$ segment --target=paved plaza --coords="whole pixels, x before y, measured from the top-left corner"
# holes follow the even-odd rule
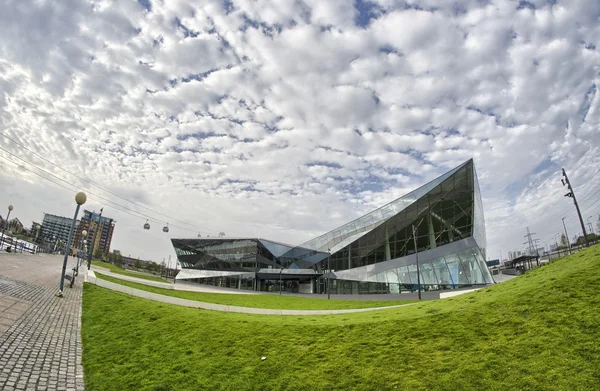
[[[14,254],[0,253],[0,390],[6,391],[19,390],[84,390],[83,369],[81,363],[81,307],[83,272],[79,275],[73,288],[68,288],[68,281],[65,281],[64,298],[54,296],[58,290],[63,256]],[[68,272],[76,262],[69,257]]]

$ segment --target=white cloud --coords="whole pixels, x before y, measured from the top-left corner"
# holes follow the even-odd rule
[[[402,2],[378,1],[381,8],[367,26],[355,26],[359,11],[349,1],[209,1],[201,2],[153,0],[150,13],[135,2],[11,2],[0,15],[0,124],[5,134],[64,167],[171,216],[171,236],[195,236],[195,231],[269,237],[296,244],[339,225],[414,188],[473,156],[482,185],[491,255],[520,246],[526,225],[547,241],[562,225],[561,218],[568,216],[569,231],[578,232],[571,202],[563,197],[558,173],[563,166],[569,171],[586,216],[600,213],[600,203],[594,203],[600,178],[595,175],[599,148],[600,102],[596,90],[600,77],[600,4],[575,1],[531,1],[537,9],[519,9],[514,1],[500,0],[488,5],[475,1],[442,4],[429,0]],[[2,184],[9,190],[0,195],[0,205],[12,202],[24,220],[41,220],[43,211],[69,215],[72,194],[2,160]],[[90,208],[104,208],[118,220],[113,248],[158,261],[171,252],[168,240],[160,230],[140,231],[143,218],[135,218],[90,195]],[[1,146],[58,176],[68,175],[2,137]],[[126,202],[91,186],[88,190],[122,205]],[[184,231],[174,219],[191,221],[195,227]],[[87,187],[75,177],[67,178],[78,187]],[[142,208],[126,204],[141,213],[151,213]]]

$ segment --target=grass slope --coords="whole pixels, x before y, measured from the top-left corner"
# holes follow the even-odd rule
[[[132,297],[85,283],[83,305],[83,360],[87,390],[352,390],[600,390],[600,247],[596,246],[507,282],[466,295],[373,313],[316,317],[275,317],[213,312],[166,305]]]
[[[159,294],[197,301],[219,304],[246,307],[276,309],[311,310],[351,309],[381,307],[410,304],[416,302],[413,300],[382,300],[378,301],[364,300],[325,300],[326,295],[323,295],[324,298],[309,298],[267,294],[250,295],[238,294],[228,294],[182,291],[158,288],[122,280],[96,272],[96,276],[101,279],[138,289]]]
[[[105,262],[96,261],[92,261],[92,265],[108,269],[113,273],[115,273],[127,276],[153,281],[166,283],[167,281],[164,279],[154,275],[142,272],[132,271],[126,270],[115,265]]]

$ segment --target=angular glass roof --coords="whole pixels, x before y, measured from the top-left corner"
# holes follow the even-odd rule
[[[319,236],[304,243],[299,246],[320,251],[326,251],[329,249],[332,253],[346,245],[356,240],[403,210],[422,197],[455,173],[472,160],[472,158],[435,179],[411,192],[367,214],[340,227]]]

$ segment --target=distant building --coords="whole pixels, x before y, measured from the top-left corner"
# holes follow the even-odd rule
[[[73,219],[68,217],[64,217],[45,213],[44,216],[39,236],[40,240],[56,244],[61,242],[67,244],[69,233]]]
[[[14,218],[8,222],[9,231],[10,231],[14,234],[21,234],[23,231],[23,225],[18,218]]]
[[[500,264],[500,260],[498,259],[494,259],[496,260],[490,260],[486,261],[487,266],[490,267],[499,266]]]
[[[41,224],[36,222],[32,222],[32,225],[30,229],[30,236],[36,239],[36,242],[39,237],[41,233],[41,229],[42,225]]]
[[[126,266],[130,267],[134,267],[135,263],[138,262],[142,268],[149,268],[147,267],[151,265],[156,263],[155,262],[146,260],[142,260],[138,258],[133,258],[129,256],[125,257],[123,257],[123,262]]]
[[[75,246],[80,246],[83,239],[81,233],[84,229],[88,232],[87,239],[88,244],[87,245],[89,249],[93,240],[94,241],[93,246],[91,249],[92,252],[99,248],[104,253],[109,253],[115,224],[115,220],[105,216],[101,216],[97,213],[84,210],[84,213],[81,219],[81,221],[76,231],[74,242]]]

